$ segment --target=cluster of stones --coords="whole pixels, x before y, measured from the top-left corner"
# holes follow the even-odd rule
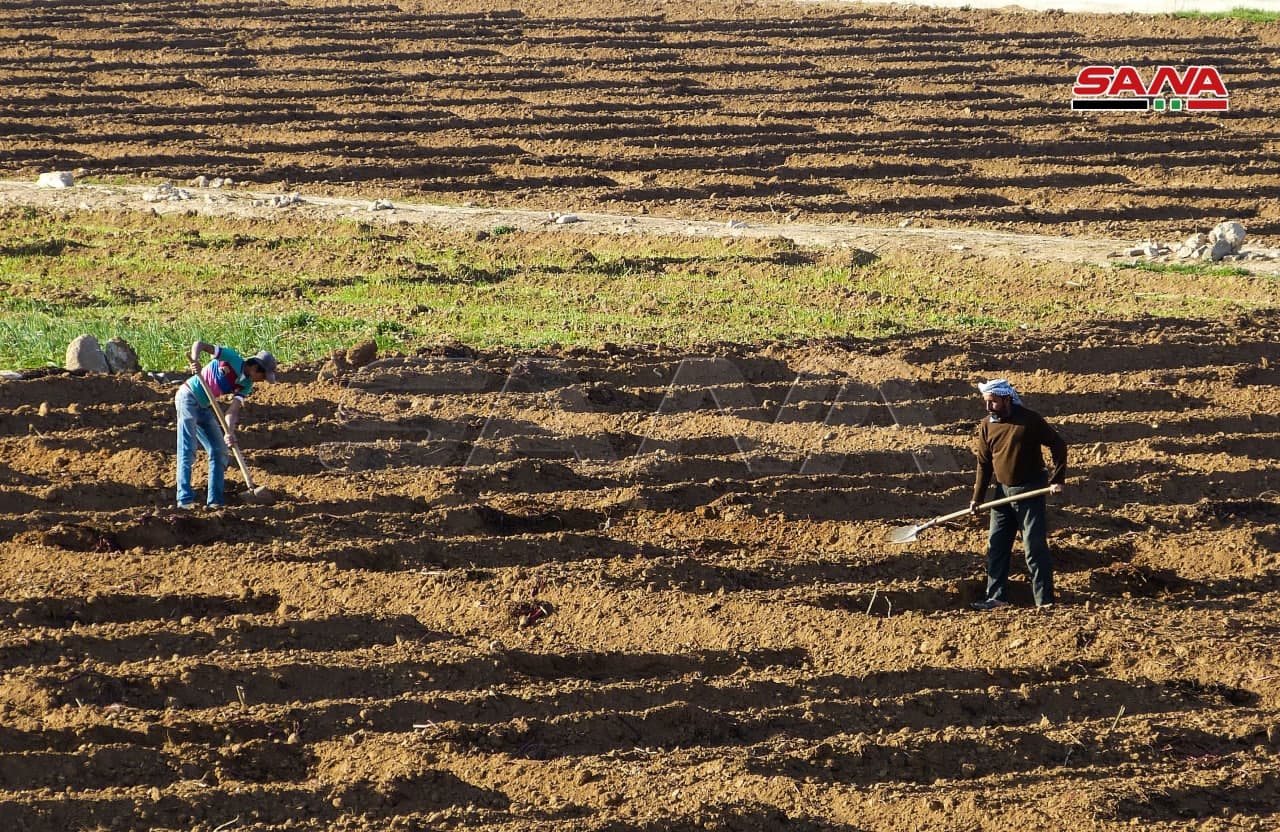
[[[109,340],[103,348],[95,336],[86,334],[76,337],[67,347],[65,359],[65,368],[70,371],[128,374],[142,372],[136,351],[123,339],[117,336]]]
[[[1280,259],[1280,251],[1260,249],[1243,250],[1247,230],[1239,222],[1223,222],[1216,226],[1208,233],[1195,233],[1180,244],[1169,245],[1150,241],[1127,250],[1126,256],[1153,259],[1199,260],[1213,262],[1255,260],[1267,261]]]

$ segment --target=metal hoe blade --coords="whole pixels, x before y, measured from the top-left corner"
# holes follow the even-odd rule
[[[275,495],[269,489],[264,486],[259,486],[242,492],[242,498],[244,502],[252,504],[265,505],[272,505],[275,501]]]
[[[900,544],[914,542],[918,539],[917,535],[924,527],[920,525],[910,525],[897,528],[889,532],[886,538],[887,542]]]

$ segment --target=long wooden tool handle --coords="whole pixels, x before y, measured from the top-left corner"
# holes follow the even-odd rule
[[[1024,499],[1032,498],[1050,493],[1051,486],[1022,493],[1017,495],[1003,498],[978,505],[977,510],[984,510]],[[933,525],[964,516],[971,513],[972,509],[964,509],[943,516],[937,517],[930,521],[927,525]]]
[[[209,399],[211,405],[217,419],[225,435],[231,433],[215,396],[198,371],[195,376]],[[247,487],[250,491],[254,490],[252,478],[238,445],[231,445],[231,449],[241,470]]]

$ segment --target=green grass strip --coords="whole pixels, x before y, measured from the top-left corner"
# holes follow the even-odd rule
[[[1235,7],[1228,11],[1218,12],[1184,11],[1174,12],[1175,18],[1225,19],[1236,19],[1258,23],[1272,23],[1280,21],[1280,12],[1247,7]]]
[[[654,343],[681,349],[712,343],[885,336],[929,331],[1006,330],[1105,318],[1165,315],[1210,317],[1276,305],[1276,281],[1234,269],[1140,264],[1116,269],[1078,264],[1017,264],[903,250],[869,263],[845,249],[805,249],[785,240],[586,237],[497,227],[485,238],[423,226],[380,226],[350,221],[318,222],[304,218],[249,219],[114,212],[68,214],[14,208],[0,215],[0,369],[63,363],[66,344],[80,334],[128,339],[148,369],[177,369],[187,346],[197,338],[246,350],[271,349],[286,363],[315,358],[368,337],[386,350],[455,339],[483,349]]]

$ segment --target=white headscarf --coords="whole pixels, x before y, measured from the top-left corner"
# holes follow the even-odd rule
[[[1022,402],[1021,398],[1015,388],[1005,379],[994,379],[978,385],[979,393],[1011,397],[1013,404],[1021,406]]]

